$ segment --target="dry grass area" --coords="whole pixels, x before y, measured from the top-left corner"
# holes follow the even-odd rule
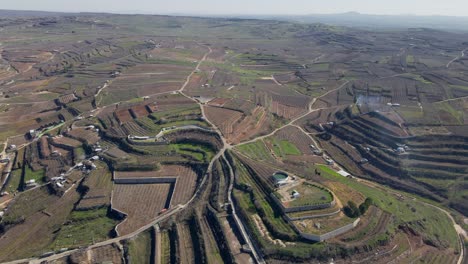
[[[349,224],[356,220],[349,218],[342,213],[340,213],[335,215],[326,217],[317,218],[301,220],[293,221],[296,227],[302,232],[319,235],[328,233],[328,232],[332,231]]]
[[[353,201],[354,203],[358,205],[364,202],[365,198],[361,193],[350,187],[344,184],[339,182],[329,181],[325,181],[323,184],[332,191],[343,204],[345,204],[349,201]]]

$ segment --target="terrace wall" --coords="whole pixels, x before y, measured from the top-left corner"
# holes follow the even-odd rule
[[[330,208],[331,207],[335,205],[336,203],[334,196],[332,201],[328,203],[316,204],[312,205],[308,205],[293,207],[285,207],[281,201],[272,193],[271,192],[270,196],[277,205],[282,209],[283,213],[289,213],[296,212],[313,210]]]
[[[153,178],[114,178],[114,182],[117,184],[146,184],[165,183],[175,183],[177,179],[177,177],[155,177]]]
[[[72,146],[61,143],[58,143],[52,140],[50,142],[51,146],[52,145],[66,150],[71,151],[75,148]]]
[[[170,143],[166,141],[149,141],[155,138],[150,138],[150,140],[135,140],[130,138],[127,138],[127,140],[130,144],[135,145],[146,146],[163,145],[167,145]]]
[[[325,234],[320,235],[316,235],[298,231],[301,236],[302,237],[308,240],[321,242],[322,241],[335,237],[349,231],[355,227],[356,227],[359,222],[360,222],[360,218],[357,218],[354,222],[344,226],[336,229]]]
[[[331,216],[337,214],[341,211],[341,209],[337,209],[335,212],[327,213],[324,214],[308,215],[300,217],[291,217],[286,214],[284,216],[287,221],[294,221],[307,219],[323,217]]]

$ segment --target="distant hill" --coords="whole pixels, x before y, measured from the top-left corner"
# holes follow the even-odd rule
[[[0,8],[0,18],[9,18],[30,17],[34,17],[55,16],[64,16],[72,14],[70,13],[57,12],[39,11],[19,10],[1,10]]]
[[[185,14],[164,14],[171,16],[209,17],[220,18],[258,19],[278,20],[305,23],[322,23],[332,25],[352,27],[367,29],[384,29],[395,30],[411,28],[427,28],[450,31],[468,32],[468,16],[464,17],[444,16],[428,16],[406,15],[381,15],[363,14],[356,12],[349,12],[338,14],[321,14],[299,15],[219,15],[198,15],[183,13]],[[99,14],[86,12],[74,13],[41,11],[5,10],[0,10],[0,18],[37,17],[55,16],[82,15]],[[140,12],[126,12],[126,14],[137,14]],[[141,13],[144,14],[143,10]]]
[[[306,23],[323,23],[342,26],[356,27],[370,29],[390,29],[413,28],[430,28],[443,30],[460,31],[468,31],[468,17],[435,16],[396,15],[376,15],[362,14],[354,12],[348,12],[350,13],[334,14],[315,14],[300,16],[283,16],[279,15],[275,16],[250,16],[256,18],[285,20]]]

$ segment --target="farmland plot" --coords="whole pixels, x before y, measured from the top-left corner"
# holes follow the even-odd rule
[[[251,115],[247,116],[239,112],[222,108],[214,107],[205,107],[205,108],[208,119],[214,123],[222,132],[229,142],[237,143],[250,138],[260,133],[264,133],[270,129],[267,124],[271,121],[269,116],[263,107],[259,107],[255,108]]]
[[[180,88],[183,82],[185,77],[189,75],[191,68],[183,66],[167,65],[162,65],[152,66],[154,65],[141,65],[137,67],[142,71],[135,70],[131,73],[123,73],[113,81],[111,85],[102,92],[102,98],[99,102],[103,105],[129,100],[133,98],[155,95],[155,94],[174,91]]]
[[[141,180],[155,178],[173,178],[176,183],[171,183],[172,187],[172,197],[170,197],[170,207],[173,207],[179,204],[183,204],[187,202],[192,196],[195,190],[196,185],[197,181],[197,175],[191,168],[187,166],[173,165],[162,165],[161,169],[157,171],[135,171],[131,172],[121,171],[115,171],[115,180],[126,179]]]
[[[188,264],[193,263],[195,255],[194,250],[192,238],[190,231],[190,228],[187,223],[177,224],[177,231],[179,239],[178,238],[179,243],[180,261],[180,263],[184,264]]]
[[[278,131],[278,132],[274,135],[280,139],[285,140],[286,140],[294,144],[303,154],[307,154],[311,152],[311,150],[310,146],[313,142],[310,137],[303,133],[300,129],[296,127],[288,126]]]
[[[242,116],[241,112],[236,111],[223,108],[213,107],[206,106],[205,108],[206,114],[209,120],[214,123],[216,127],[218,127],[225,137],[229,138],[233,137],[234,130],[234,126],[239,120]]]
[[[174,191],[171,202],[171,208],[179,204],[183,204],[187,202],[191,198],[195,191],[197,180],[197,175],[191,168],[184,166],[178,166],[177,171],[178,177],[175,186]]]
[[[67,132],[67,135],[74,139],[84,142],[85,142],[90,145],[92,145],[96,143],[100,140],[99,134],[93,130],[84,128],[75,128]]]
[[[128,234],[149,223],[156,218],[161,210],[167,207],[169,197],[170,184],[114,184],[114,188],[112,198],[112,208],[126,214],[127,215],[125,220],[117,226],[116,230],[120,236]]]
[[[0,237],[0,261],[4,262],[10,260],[24,258],[42,254],[47,247],[52,243],[57,226],[61,226],[66,220],[80,196],[76,190],[77,185],[60,198],[56,196],[49,195],[50,200],[44,204],[40,203],[33,203],[43,208],[36,208],[41,211],[33,211],[31,216],[26,218],[23,223],[16,225],[9,229],[5,234]],[[16,198],[21,200],[21,194]],[[27,203],[32,204],[30,199]]]

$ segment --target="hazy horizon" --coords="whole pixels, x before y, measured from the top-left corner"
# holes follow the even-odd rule
[[[273,1],[256,0],[252,1],[242,0],[220,4],[220,1],[210,0],[200,0],[196,2],[181,0],[175,0],[170,3],[159,0],[135,0],[130,2],[121,0],[102,0],[98,1],[84,0],[77,2],[66,2],[55,0],[34,1],[28,0],[17,0],[2,4],[1,9],[37,11],[68,12],[99,12],[122,13],[161,14],[213,15],[297,15],[320,14],[332,14],[352,12],[377,15],[408,15],[429,16],[433,15],[442,16],[468,16],[468,2],[464,0],[447,0],[442,7],[439,1],[409,0],[395,0],[391,2],[379,0],[374,1],[366,0],[349,1],[345,0],[330,0],[326,2],[313,0]]]

